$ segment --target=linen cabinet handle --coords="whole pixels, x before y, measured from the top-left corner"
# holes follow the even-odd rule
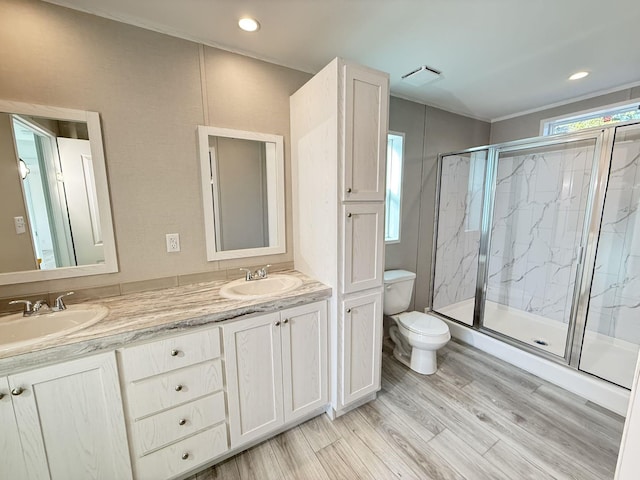
[[[179,392],[183,390],[183,385],[179,384],[175,386],[175,391],[178,392]]]
[[[351,218],[352,217],[352,213],[347,213],[347,218]]]
[[[352,188],[350,187],[349,186],[346,190],[347,193],[351,193],[352,192]]]
[[[1,392],[0,393],[0,400],[4,398],[4,397],[7,395]]]
[[[184,426],[186,424],[187,420],[183,418],[184,419],[180,419],[178,423],[180,426]]]
[[[347,308],[346,311],[346,313],[351,313],[351,309],[349,308]]]
[[[282,324],[281,323],[280,321],[276,321],[275,324],[276,327],[278,327]]]
[[[288,318],[283,321],[284,324],[288,324],[289,323],[289,319]]]
[[[187,460],[189,458],[189,454],[188,452],[184,452],[181,456],[182,460]]]
[[[179,355],[180,351],[181,350],[176,349],[172,349],[170,353],[171,356],[174,357]]]

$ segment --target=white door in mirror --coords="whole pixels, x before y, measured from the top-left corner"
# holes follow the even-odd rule
[[[283,294],[294,290],[302,285],[302,280],[297,277],[289,275],[273,275],[263,279],[248,281],[241,279],[233,281],[223,286],[220,290],[220,295],[226,298],[239,300],[264,298],[270,296]]]

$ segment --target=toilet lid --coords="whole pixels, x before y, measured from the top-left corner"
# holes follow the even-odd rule
[[[410,312],[404,312],[396,318],[403,327],[415,333],[423,335],[440,335],[447,334],[449,331],[448,325],[440,319],[428,314],[415,311]]]

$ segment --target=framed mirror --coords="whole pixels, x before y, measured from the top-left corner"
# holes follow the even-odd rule
[[[0,285],[109,273],[118,271],[99,113],[0,100],[0,240],[3,247],[0,251]]]
[[[205,126],[199,126],[198,131],[207,254],[208,261],[285,253],[284,163],[283,136]]]

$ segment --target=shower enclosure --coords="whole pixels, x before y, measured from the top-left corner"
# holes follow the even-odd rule
[[[640,343],[640,230],[638,207],[640,203],[640,123],[630,123],[578,134],[537,138],[440,155],[438,167],[438,194],[431,289],[432,308],[435,312],[529,351],[630,389]]]

